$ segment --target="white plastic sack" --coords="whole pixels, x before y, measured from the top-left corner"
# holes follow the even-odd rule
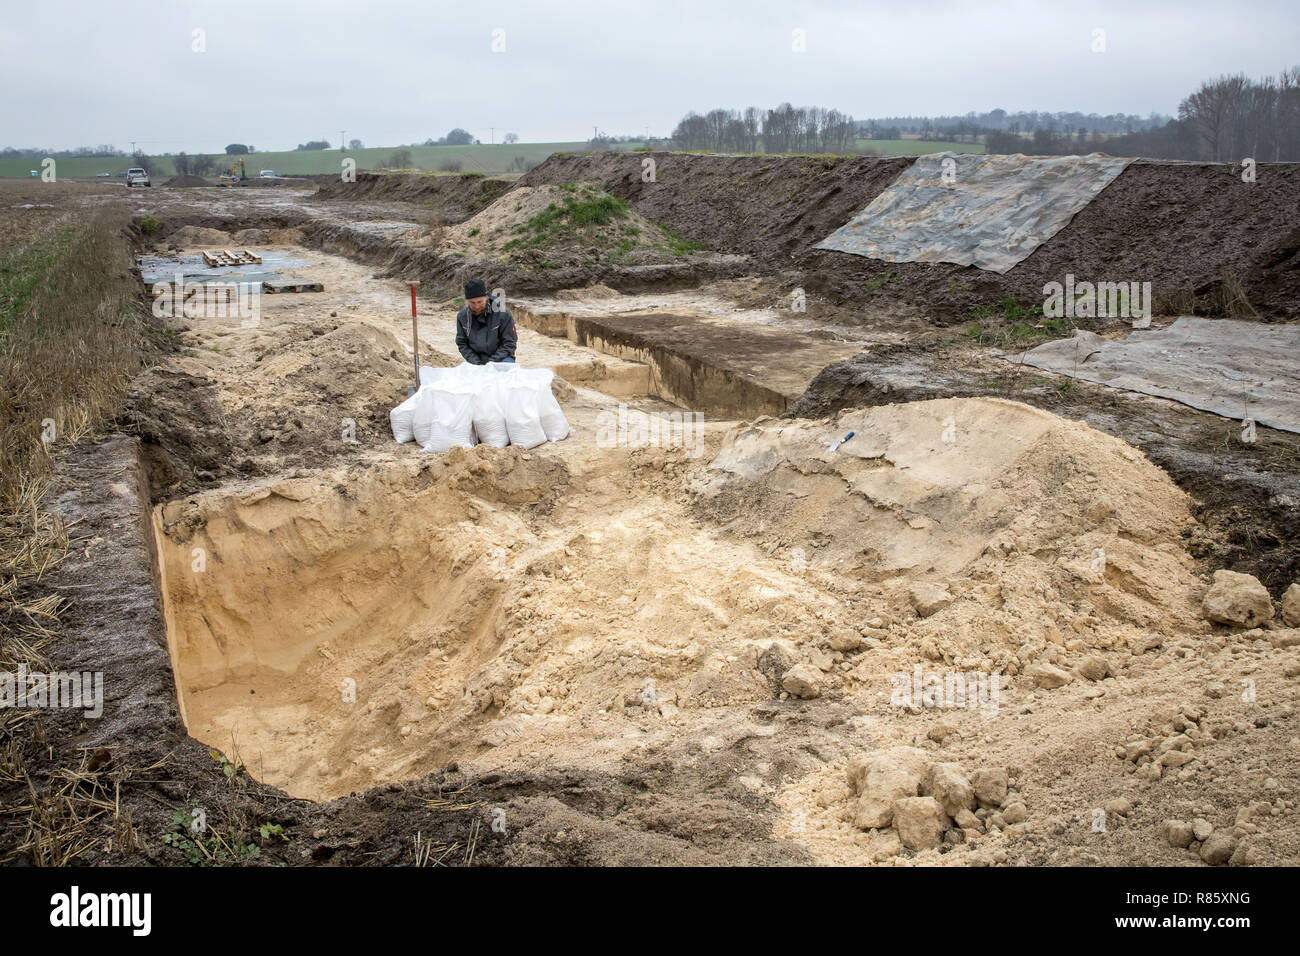
[[[413,423],[416,408],[419,398],[418,390],[406,400],[390,411],[390,423],[395,441],[401,443],[410,442],[414,438]]]
[[[413,397],[407,399],[408,404],[413,402],[412,420],[411,425],[413,438],[416,443],[422,446],[428,442],[435,413],[433,402],[433,385],[420,387]]]
[[[525,448],[533,448],[547,441],[547,436],[541,424],[536,389],[525,383],[509,383],[502,386],[502,402],[510,444],[519,445]]]
[[[561,441],[569,435],[570,429],[566,418],[551,388],[552,372],[543,369],[546,374],[544,383],[537,386],[539,416],[542,427],[549,441]]]
[[[415,440],[425,451],[438,452],[456,446],[471,447],[478,441],[500,448],[513,443],[530,449],[546,441],[560,441],[570,433],[568,423],[550,388],[554,377],[550,369],[524,369],[513,363],[490,363],[484,367],[466,363],[448,368],[421,367],[421,389],[390,412],[390,421],[396,442]]]
[[[533,387],[537,393],[539,418],[548,441],[560,441],[567,437],[570,431],[566,418],[551,389],[554,376],[552,370],[544,368],[532,369],[520,369],[516,373],[517,380]]]
[[[501,405],[500,388],[498,381],[488,380],[472,392],[471,406],[474,431],[479,442],[496,447],[506,447],[509,443],[509,438],[505,413]]]
[[[430,394],[429,406],[432,412],[428,436],[422,444],[422,451],[434,453],[444,452],[453,447],[473,447],[475,443],[471,407],[472,393],[468,390],[448,388],[436,384],[425,388]]]

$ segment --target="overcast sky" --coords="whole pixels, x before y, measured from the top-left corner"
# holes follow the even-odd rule
[[[286,149],[312,139],[360,138],[369,147],[419,142],[461,125],[486,143],[512,130],[525,142],[587,139],[595,127],[612,135],[667,135],[687,110],[792,104],[834,107],[857,117],[954,114],[991,109],[1171,114],[1201,80],[1223,73],[1273,74],[1300,62],[1300,3],[1241,0],[1184,0],[1180,2],[1025,2],[769,0],[616,0],[420,2],[416,0],[181,2],[154,0],[9,0],[0,19],[0,146],[64,148],[108,142],[126,150],[134,140],[146,152],[220,152],[228,142],[250,143],[260,150]],[[1104,30],[1105,52],[1092,52],[1095,29]],[[806,52],[794,52],[796,30],[804,31]]]

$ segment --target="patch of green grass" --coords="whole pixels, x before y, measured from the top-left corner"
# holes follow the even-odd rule
[[[583,235],[590,238],[597,228],[628,218],[631,212],[627,201],[603,192],[588,184],[580,188],[573,184],[566,184],[554,191],[563,193],[558,202],[552,202],[542,211],[513,230],[518,236],[503,245],[503,249],[548,247],[564,239]]]
[[[1012,297],[1008,297],[995,304],[978,306],[971,310],[975,320],[963,329],[961,337],[978,344],[1003,349],[1025,347],[1070,334],[1074,325],[1066,318],[1047,318],[1043,316],[1041,305],[1022,305]]]
[[[987,150],[983,144],[912,140],[894,140],[860,139],[855,142],[857,147],[870,149],[884,156],[928,155],[932,153],[948,151],[956,153],[967,153],[982,154]]]
[[[665,250],[675,256],[680,257],[688,255],[703,248],[701,243],[686,239],[664,228],[668,242]]]
[[[977,318],[984,318],[999,317],[1008,321],[1021,321],[1043,315],[1041,305],[1024,306],[1020,304],[1013,298],[1009,296],[992,306],[983,305],[975,307],[972,311]]]
[[[78,228],[69,226],[41,238],[0,259],[0,330],[7,328],[28,309],[35,291],[47,278],[77,236]]]
[[[250,175],[263,168],[273,169],[281,176],[296,176],[327,173],[339,176],[343,159],[355,160],[358,170],[387,169],[395,152],[406,150],[414,171],[437,172],[443,164],[460,163],[465,174],[498,174],[511,172],[511,164],[519,157],[532,164],[538,164],[561,149],[572,151],[585,145],[578,142],[553,143],[479,144],[459,146],[379,146],[343,151],[337,149],[311,150],[260,151],[244,157]],[[130,157],[64,157],[57,160],[58,178],[94,178],[100,172],[118,173],[135,164]],[[0,177],[29,179],[30,168],[40,168],[40,160],[20,157],[0,157]],[[173,155],[153,155],[151,159],[155,187],[176,174]],[[209,152],[221,168],[241,157]]]

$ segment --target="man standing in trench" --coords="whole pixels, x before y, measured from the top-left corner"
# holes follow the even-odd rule
[[[457,314],[456,345],[466,362],[476,365],[483,365],[489,362],[514,362],[517,338],[513,317],[501,302],[493,302],[490,308],[487,286],[482,279],[471,279],[464,285],[464,293],[467,304]]]

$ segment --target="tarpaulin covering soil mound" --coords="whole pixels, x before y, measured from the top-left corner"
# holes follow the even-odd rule
[[[1006,273],[1063,228],[1071,218],[1117,177],[1132,160],[1093,154],[1086,156],[1048,157],[960,155],[948,152],[921,157],[857,215],[813,248],[849,253],[892,262],[946,262]]]
[[[1093,383],[1168,398],[1199,409],[1292,432],[1300,432],[1300,370],[1295,357],[1300,354],[1300,325],[1270,326],[1252,322],[1181,317],[1164,330],[1135,330],[1125,340],[1113,341],[1088,331],[1078,330],[1073,338],[1049,342],[1025,353],[1004,358]]]

